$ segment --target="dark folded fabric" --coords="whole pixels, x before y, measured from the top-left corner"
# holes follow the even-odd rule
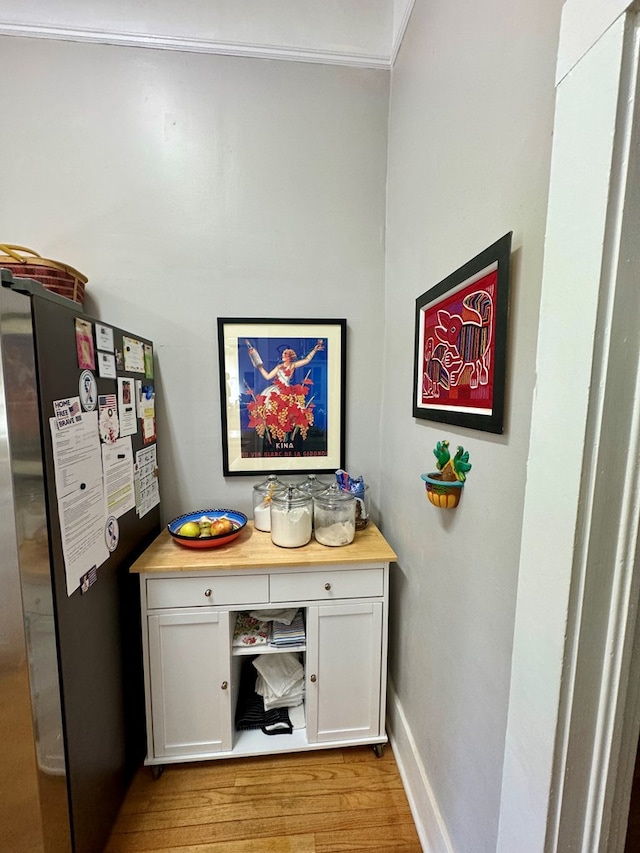
[[[292,734],[293,730],[293,726],[291,722],[286,708],[274,709],[265,713],[265,723],[261,728],[264,734],[271,735]],[[271,719],[277,713],[278,719]]]
[[[236,730],[260,729],[266,734],[292,734],[293,728],[286,708],[278,708],[265,711],[263,697],[254,692],[257,673],[248,658],[242,669],[235,719]]]

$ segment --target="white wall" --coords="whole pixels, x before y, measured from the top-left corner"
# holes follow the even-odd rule
[[[390,677],[396,695],[392,716],[400,744],[413,742],[415,754],[400,757],[417,765],[427,794],[412,792],[432,813],[422,810],[423,836],[432,850],[483,853],[496,850],[527,456],[535,374],[535,356],[554,102],[554,71],[562,2],[534,5],[523,0],[469,0],[455,4],[417,0],[392,78],[389,143],[385,373],[382,413],[382,525],[400,557],[393,573]],[[503,436],[413,420],[411,412],[415,298],[511,229],[514,233],[505,430]],[[420,474],[434,468],[433,448],[440,437],[468,448],[473,465],[459,509],[443,512],[427,503]]]
[[[294,63],[5,37],[0,40],[3,73],[0,108],[6,120],[0,148],[3,169],[0,241],[21,244],[77,267],[89,277],[85,310],[155,340],[157,355],[162,513],[165,520],[192,508],[220,505],[250,510],[252,484],[263,477],[222,478],[216,317],[346,317],[349,323],[347,467],[367,477],[377,504],[383,323],[384,232],[388,72]]]

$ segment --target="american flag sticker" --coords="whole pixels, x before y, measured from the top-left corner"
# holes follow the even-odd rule
[[[107,395],[99,395],[98,401],[100,410],[112,408],[110,409],[115,410],[117,407],[117,399],[115,394],[111,394]]]

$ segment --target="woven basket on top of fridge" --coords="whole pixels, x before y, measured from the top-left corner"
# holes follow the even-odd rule
[[[43,258],[35,251],[26,247],[8,244],[0,244],[0,267],[8,269],[17,277],[34,279],[42,284],[45,288],[70,299],[82,305],[84,300],[85,286],[88,280],[86,276],[67,264],[49,259]]]

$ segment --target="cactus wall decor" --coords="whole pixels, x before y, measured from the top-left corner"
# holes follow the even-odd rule
[[[452,458],[449,451],[449,440],[440,440],[433,451],[436,461],[437,471],[427,474],[422,474],[421,478],[425,483],[425,487],[428,500],[436,507],[444,509],[454,508],[458,505],[466,479],[467,474],[472,466],[469,460],[469,452],[459,445],[455,454]]]

